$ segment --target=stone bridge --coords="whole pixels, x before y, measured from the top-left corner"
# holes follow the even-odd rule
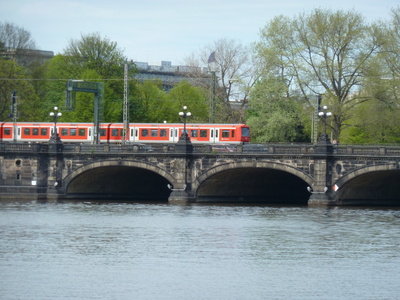
[[[24,144],[0,143],[0,199],[41,199],[45,201],[57,201],[62,199],[143,201],[164,201],[172,203],[199,203],[203,202],[248,203],[266,203],[312,205],[400,205],[400,147],[375,145],[361,146],[347,145],[334,148],[330,143],[313,145],[308,144],[254,145],[226,146],[195,145],[190,147],[179,145],[104,145],[52,143],[46,144]]]

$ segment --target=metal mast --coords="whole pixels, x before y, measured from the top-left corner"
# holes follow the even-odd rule
[[[125,144],[129,138],[129,111],[128,94],[129,92],[128,87],[128,65],[129,64],[125,63],[124,68],[124,89],[123,108],[123,124],[124,128],[123,133],[123,141]]]

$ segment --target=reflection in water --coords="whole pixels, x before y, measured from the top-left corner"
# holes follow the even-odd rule
[[[208,205],[178,206],[165,204],[79,203],[49,204],[2,202],[0,206],[0,288],[2,299],[394,299],[400,295],[398,266],[400,262],[399,248],[400,244],[400,210],[347,208],[329,209],[301,207]]]

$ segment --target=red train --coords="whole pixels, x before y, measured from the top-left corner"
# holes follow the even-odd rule
[[[192,143],[212,143],[241,144],[250,142],[250,130],[248,126],[243,124],[187,124],[186,129]],[[177,143],[184,129],[183,124],[173,123],[151,124],[153,123],[130,123],[128,132],[125,135],[125,140],[130,142],[149,143]],[[52,134],[54,129],[54,123],[30,122],[4,122],[0,124],[0,141],[33,142],[47,142]],[[94,143],[94,127],[93,123],[65,123],[59,122],[57,125],[57,131],[60,137],[63,142],[69,142]],[[100,143],[121,143],[124,138],[124,129],[122,123],[101,123],[99,127],[99,139]]]

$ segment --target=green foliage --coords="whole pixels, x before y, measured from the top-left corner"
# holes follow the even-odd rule
[[[309,106],[312,106],[312,99],[318,94],[323,94],[324,105],[329,105],[329,110],[333,113],[331,130],[335,139],[339,138],[342,130],[348,126],[348,122],[354,112],[353,108],[366,99],[360,99],[358,92],[367,65],[379,52],[381,45],[381,36],[379,30],[373,30],[359,13],[352,11],[330,10],[316,9],[309,13],[305,13],[293,18],[277,17],[270,22],[261,32],[261,39],[256,48],[261,64],[261,76],[279,76],[287,86],[288,97],[292,98],[296,94],[309,101]]]
[[[189,122],[194,123],[201,123],[208,122],[209,114],[209,109],[208,102],[207,93],[204,89],[190,85],[187,81],[180,81],[168,94],[168,111],[167,111],[170,122],[179,122],[179,112],[183,110],[183,106],[187,106],[189,112],[191,112],[192,116],[189,120]]]
[[[26,80],[27,76],[24,69],[13,61],[0,59],[0,120],[10,120],[11,108],[11,99],[12,91],[17,91],[17,111],[18,121],[39,121],[40,109],[39,97],[37,96],[30,80]]]
[[[247,123],[251,128],[253,142],[263,143],[272,142],[303,142],[308,139],[304,131],[304,124],[302,120],[302,106],[292,98],[286,96],[287,87],[285,83],[274,77],[269,79],[264,79],[257,83],[251,94],[250,107],[248,113]]]

